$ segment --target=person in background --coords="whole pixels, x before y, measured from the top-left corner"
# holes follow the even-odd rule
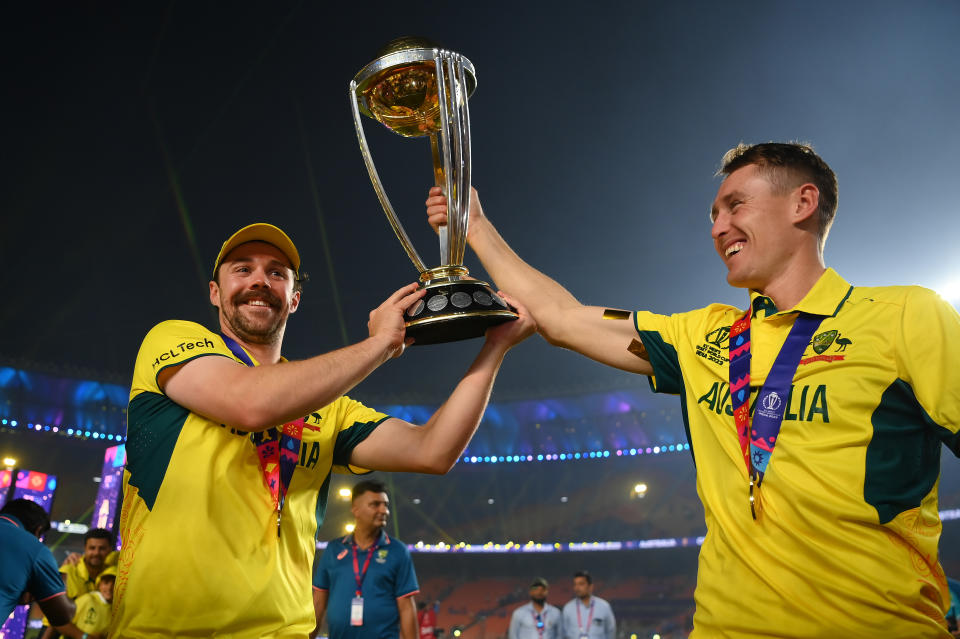
[[[315,611],[318,629],[326,614],[331,639],[418,639],[417,614],[414,598],[419,589],[412,560],[405,543],[386,534],[385,528],[389,512],[389,499],[384,485],[376,480],[360,481],[353,487],[351,509],[355,521],[353,534],[329,542],[315,570],[313,585]]]
[[[66,595],[66,590],[52,554],[40,540],[50,528],[49,517],[42,507],[28,499],[15,499],[6,503],[0,512],[0,623],[8,617],[17,605],[36,602],[52,624],[59,629],[69,623],[75,611],[75,605]]]
[[[436,639],[437,621],[437,601],[430,605],[422,601],[418,603],[418,623],[420,639]]]
[[[111,607],[117,571],[115,566],[108,566],[101,571],[96,580],[96,589],[81,595],[75,600],[76,612],[71,623],[56,630],[48,629],[41,639],[55,639],[61,637],[65,637],[85,639],[100,639],[106,635],[111,622]]]
[[[616,622],[612,609],[607,601],[593,595],[594,584],[591,574],[585,570],[575,573],[573,581],[574,598],[565,605],[562,612],[563,639],[616,639]]]
[[[547,580],[541,577],[537,577],[532,582],[529,588],[529,595],[530,601],[514,610],[511,617],[508,632],[508,639],[562,639],[562,618],[561,611],[556,607],[546,602],[549,587]]]

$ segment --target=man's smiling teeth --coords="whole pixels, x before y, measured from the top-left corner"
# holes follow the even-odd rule
[[[743,247],[743,242],[736,242],[727,247],[725,254],[728,257],[739,252]]]
[[[247,305],[262,306],[266,307],[270,306],[268,302],[261,300],[253,299],[247,301]]]

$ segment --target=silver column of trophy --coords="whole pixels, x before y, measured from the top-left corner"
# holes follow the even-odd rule
[[[474,67],[463,55],[437,47],[426,39],[406,37],[392,41],[350,81],[349,97],[360,147],[371,181],[391,226],[420,275],[421,286],[427,289],[426,296],[406,313],[407,336],[414,337],[418,345],[448,342],[480,336],[491,326],[517,318],[516,313],[484,282],[470,278],[467,268],[463,264],[469,216],[471,159],[469,114],[467,102],[476,85]],[[360,117],[361,113],[380,122],[391,131],[405,137],[430,137],[435,184],[443,189],[448,201],[448,225],[439,229],[441,266],[428,269],[412,244],[392,206],[373,162]]]

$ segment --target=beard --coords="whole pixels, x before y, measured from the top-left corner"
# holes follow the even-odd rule
[[[267,345],[276,343],[281,337],[289,314],[288,310],[281,305],[281,299],[268,290],[261,291],[250,291],[235,295],[228,304],[222,302],[221,308],[225,320],[237,337],[246,342],[250,343]],[[269,304],[274,310],[279,311],[273,319],[261,318],[251,319],[243,313],[241,307],[251,299],[262,300]]]
[[[543,606],[546,600],[545,596],[541,598],[531,597],[531,600],[535,603],[540,606]]]

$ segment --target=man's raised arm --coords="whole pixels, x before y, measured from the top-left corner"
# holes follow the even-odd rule
[[[476,190],[471,187],[471,200],[468,241],[497,286],[506,289],[527,308],[536,322],[538,330],[549,343],[578,352],[600,362],[626,371],[649,375],[653,372],[648,356],[634,328],[630,312],[581,304],[573,295],[557,282],[523,261],[507,243],[483,212]],[[426,202],[429,223],[435,228],[446,223],[446,199],[439,187],[433,187]]]
[[[180,366],[164,369],[158,377],[159,386],[171,400],[194,412],[228,425],[249,431],[260,431],[298,418],[331,402],[351,389],[384,362],[401,354],[406,347],[403,312],[425,294],[412,284],[397,291],[369,315],[368,328],[370,335],[367,339],[347,347],[305,360],[248,367],[224,357],[198,357]]]

